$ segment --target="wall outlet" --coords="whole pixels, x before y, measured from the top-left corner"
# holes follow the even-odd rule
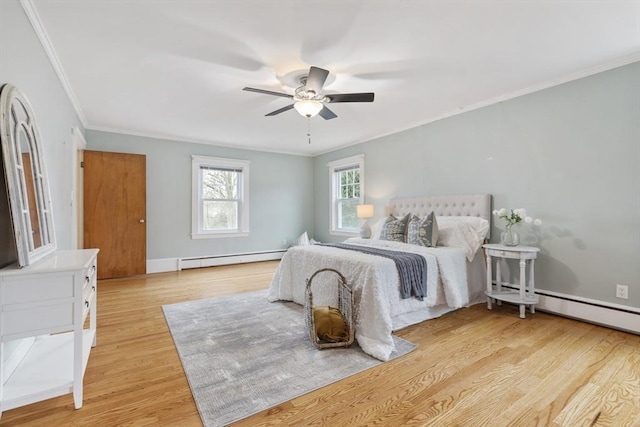
[[[616,297],[619,298],[624,299],[628,299],[628,286],[624,285],[617,284],[616,287]]]

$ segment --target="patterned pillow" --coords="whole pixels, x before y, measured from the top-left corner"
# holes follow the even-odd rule
[[[402,242],[406,242],[406,237],[407,225],[411,214],[408,214],[402,218],[397,218],[392,215],[389,215],[383,224],[381,233],[380,240],[397,241]]]
[[[415,215],[412,216],[408,224],[407,231],[407,243],[428,247],[435,247],[438,240],[438,226],[434,212],[430,212],[425,218],[420,218]]]

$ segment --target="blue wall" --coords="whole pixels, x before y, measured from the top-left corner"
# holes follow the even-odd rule
[[[376,216],[371,223],[384,214],[384,206],[391,197],[478,193],[493,193],[494,208],[526,208],[533,217],[542,219],[544,224],[540,229],[524,224],[516,226],[525,243],[540,246],[541,252],[536,267],[536,288],[640,308],[640,134],[640,63],[635,63],[565,84],[326,154],[315,158],[315,236],[326,241],[337,239],[329,235],[329,179],[327,163],[336,159],[365,153],[366,202],[375,204]],[[629,285],[629,300],[615,299],[615,284]],[[494,223],[491,241],[496,241],[505,224],[499,220]]]
[[[147,259],[156,259],[243,253],[285,248],[304,231],[311,231],[313,226],[313,158],[246,150],[88,130],[86,136],[89,150],[133,153],[146,155],[147,165]],[[192,179],[191,158],[193,154],[244,160],[250,160],[250,236],[244,237],[201,239],[191,239],[191,185]]]

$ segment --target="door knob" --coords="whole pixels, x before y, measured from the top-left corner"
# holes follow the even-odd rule
[[[139,222],[141,223],[145,223],[145,220],[144,219],[140,219]]]

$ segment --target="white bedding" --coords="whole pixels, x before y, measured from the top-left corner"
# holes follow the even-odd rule
[[[398,276],[394,260],[353,251],[315,245],[293,247],[285,254],[274,276],[269,291],[269,301],[284,300],[304,304],[306,281],[316,270],[323,268],[334,268],[344,275],[354,291],[356,339],[363,351],[378,359],[387,361],[394,348],[391,332],[409,324],[406,319],[416,312],[429,311],[428,316],[420,319],[432,318],[477,301],[471,301],[467,277],[467,267],[465,251],[461,248],[447,247],[428,248],[399,242],[359,239],[347,239],[344,243],[366,245],[421,254],[426,258],[428,275],[427,296],[422,302],[414,298],[400,299]],[[324,274],[316,276],[313,281],[314,305],[325,305],[330,303],[335,289],[335,276]]]

